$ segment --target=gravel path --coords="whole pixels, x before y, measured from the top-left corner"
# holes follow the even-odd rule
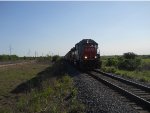
[[[91,113],[139,113],[129,105],[127,104],[129,103],[124,102],[121,100],[121,96],[114,91],[109,88],[86,74],[82,74],[77,71],[73,68],[69,66],[69,74],[73,76],[74,81],[75,85],[78,89],[78,97],[79,101],[80,101],[86,105],[86,111],[84,112]]]

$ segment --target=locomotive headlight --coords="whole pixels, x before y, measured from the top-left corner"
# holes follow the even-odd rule
[[[87,56],[83,57],[86,59],[87,59]]]
[[[97,58],[97,56],[94,57]]]

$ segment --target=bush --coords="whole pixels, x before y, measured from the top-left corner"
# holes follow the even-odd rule
[[[124,53],[123,56],[125,59],[135,59],[135,58],[137,55],[136,54],[132,52],[127,52],[129,53]]]
[[[139,59],[122,59],[124,60],[119,61],[118,68],[121,69],[128,70],[132,71],[136,69],[140,66],[141,62],[141,60]]]
[[[121,69],[128,70],[132,71],[138,68],[141,64],[141,59],[137,58],[136,55],[137,54],[132,53],[128,52],[130,53],[125,53],[122,58],[121,56],[118,60],[118,68]]]
[[[116,59],[112,58],[108,58],[106,62],[106,66],[115,66],[116,68],[118,61]]]
[[[60,58],[60,56],[58,55],[54,55],[52,58],[52,62],[55,62],[59,60]]]

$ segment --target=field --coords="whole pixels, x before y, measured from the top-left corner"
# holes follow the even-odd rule
[[[22,82],[24,82],[36,76],[37,74],[38,73],[43,70],[50,65],[36,64],[38,63],[33,63],[31,64],[16,65],[14,66],[4,67],[0,68],[0,91],[1,89],[0,95],[9,95],[9,92]]]
[[[25,64],[6,67],[1,67],[0,70],[0,113],[20,113],[51,112],[56,113],[81,111],[84,109],[84,105],[78,102],[76,98],[77,90],[73,85],[73,81],[71,77],[66,74],[66,70],[64,65],[62,65],[62,61],[57,62],[52,65],[51,65],[47,63],[31,63]]]
[[[6,67],[1,67],[0,70],[0,107],[3,108],[6,104],[6,107],[9,102],[12,96],[13,99],[14,94],[13,96],[10,92],[14,89],[20,84],[23,82],[24,82],[34,77],[40,72],[49,66],[48,64],[44,64],[44,65],[42,64],[33,63],[29,64],[25,64],[12,66]]]

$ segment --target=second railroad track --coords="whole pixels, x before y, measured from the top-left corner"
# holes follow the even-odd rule
[[[130,103],[132,103],[132,102],[136,104],[136,106],[134,108],[138,110],[141,113],[146,113],[150,112],[150,87],[145,86],[141,84],[138,84],[138,83],[127,80],[121,77],[120,77],[110,74],[102,72],[99,70],[96,70],[92,71],[86,73],[99,81],[103,83],[109,87],[115,90],[125,97],[131,101]]]

